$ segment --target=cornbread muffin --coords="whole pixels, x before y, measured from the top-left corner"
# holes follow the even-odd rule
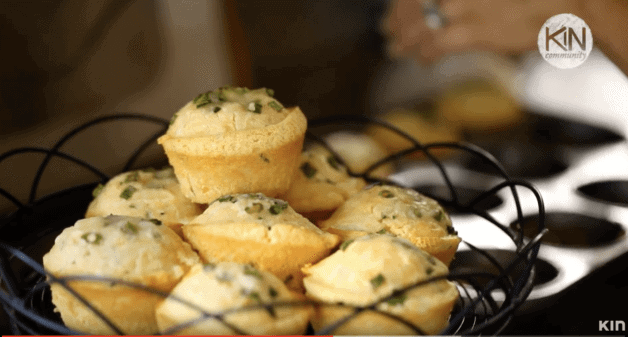
[[[179,234],[181,234],[180,227],[202,213],[202,207],[186,198],[181,191],[180,185],[171,166],[160,170],[148,169],[123,173],[114,177],[104,185],[100,185],[93,191],[94,199],[90,204],[86,212],[86,217],[105,216],[112,214],[159,220]]]
[[[281,279],[293,290],[302,291],[302,278],[301,267],[307,263],[314,263],[327,256],[339,242],[339,237],[323,231],[292,209],[285,201],[267,197],[262,194],[256,194],[243,194],[222,196],[208,206],[204,213],[182,228],[185,238],[206,262],[215,263],[224,261],[248,263],[259,269],[271,272]]]
[[[418,193],[411,189],[387,185],[377,185],[359,192],[350,198],[327,220],[320,224],[322,229],[338,235],[344,240],[348,240],[371,233],[387,233],[407,239],[418,247],[433,255],[448,266],[453,258],[459,244],[461,240],[452,226],[450,218],[443,208],[434,200]]]
[[[248,265],[229,262],[201,265],[195,266],[171,292],[171,296],[161,303],[156,310],[156,318],[161,332],[168,334],[205,335],[230,335],[242,333],[260,335],[299,335],[305,333],[313,308],[301,304],[269,307],[242,311],[224,315],[224,321],[241,331],[236,331],[215,318],[198,319],[202,317],[201,311],[173,299],[173,297],[187,302],[208,313],[218,314],[226,311],[272,303],[302,302],[303,298],[289,290],[280,279],[270,273],[256,269]],[[183,325],[194,323],[184,328]]]
[[[424,146],[431,143],[450,142],[455,142],[460,141],[462,137],[457,124],[451,122],[446,119],[431,107],[424,107],[420,109],[412,109],[400,108],[389,111],[378,117],[382,120],[404,132]],[[410,149],[414,146],[411,141],[403,137],[396,132],[384,127],[374,125],[367,128],[366,133],[386,148],[389,154],[399,153],[404,150]],[[431,154],[443,158],[450,156],[454,153],[452,150],[443,148],[434,148],[429,150]],[[420,159],[426,158],[424,153],[420,150],[412,153],[409,157]]]
[[[74,226],[66,228],[55,240],[54,246],[43,258],[44,268],[56,277],[87,276],[105,277],[143,285],[164,292],[169,292],[192,266],[200,262],[198,255],[174,231],[163,225],[159,225],[152,221],[138,218],[112,215],[105,217],[93,217],[77,221]],[[125,334],[143,335],[157,333],[158,329],[154,314],[155,306],[164,298],[160,295],[109,281],[77,281],[68,281],[68,285],[100,311]],[[91,334],[117,334],[87,307],[58,283],[51,284],[52,300],[67,327]]]
[[[243,88],[230,88],[226,87],[199,95],[175,114],[166,133],[157,140],[162,145],[180,183],[183,192],[186,197],[197,203],[209,203],[222,195],[238,193],[263,193],[269,196],[277,196],[287,191],[294,173],[297,168],[307,124],[306,118],[298,107],[285,108],[272,97],[272,90],[263,88],[254,90]]]
[[[329,304],[317,306],[312,322],[315,332],[354,312],[352,308],[335,304],[340,303],[351,306],[368,306],[383,301],[375,307],[380,311],[386,312],[406,320],[416,326],[424,333],[430,335],[438,334],[447,326],[449,315],[459,295],[456,287],[452,282],[442,279],[427,282],[431,278],[447,275],[449,271],[444,264],[406,240],[388,235],[369,235],[345,241],[335,253],[316,264],[304,266],[306,297]],[[393,335],[402,334],[416,335],[417,333],[402,323],[369,309],[355,317],[331,333],[335,335]],[[426,283],[401,293],[396,292],[422,282]]]
[[[448,120],[458,125],[466,130],[484,133],[503,130],[514,126],[523,121],[525,115],[516,99],[505,89],[495,82],[482,79],[476,79],[454,84],[441,94],[437,101],[437,111]]]
[[[339,163],[332,153],[322,146],[317,144],[304,151],[301,156],[299,168],[295,173],[291,187],[283,198],[296,211],[312,221],[315,222],[326,218],[348,198],[366,186],[364,179],[350,176],[345,166]]]
[[[326,135],[325,140],[330,147],[341,157],[349,169],[355,173],[361,174],[367,170],[370,166],[387,157],[388,153],[386,149],[377,141],[368,135],[359,133],[341,131]],[[394,167],[390,162],[379,166],[369,174],[373,177],[384,178],[394,172]]]

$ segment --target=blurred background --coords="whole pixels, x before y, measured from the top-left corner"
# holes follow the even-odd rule
[[[469,141],[483,146],[499,159],[513,176],[532,180],[541,185],[564,184],[566,179],[579,182],[572,189],[596,182],[627,180],[623,158],[604,164],[620,169],[593,179],[596,170],[570,171],[588,157],[612,144],[625,146],[624,140],[628,127],[628,78],[596,48],[579,68],[563,70],[547,64],[535,50],[513,58],[481,51],[451,55],[427,67],[410,60],[388,58],[380,23],[389,3],[384,0],[344,1],[255,1],[233,0],[199,1],[23,1],[8,0],[0,6],[0,138],[0,154],[19,147],[50,147],[75,126],[101,116],[134,112],[168,119],[182,106],[198,94],[225,85],[273,88],[282,104],[300,106],[309,119],[346,114],[371,116],[390,122],[424,142],[443,141]],[[111,174],[117,173],[126,157],[158,126],[137,122],[114,122],[73,139],[63,150]],[[1,187],[21,199],[27,198],[29,185],[43,155],[31,154],[2,161],[0,165]],[[76,184],[94,181],[94,176],[83,169],[72,170],[59,160],[53,160],[40,186],[39,196]],[[361,130],[375,141],[371,153],[390,153],[410,146],[380,129]],[[628,203],[628,191],[611,184],[606,190],[590,189],[592,197],[616,193],[612,203]],[[444,159],[451,159],[477,171],[491,174],[490,169],[470,159],[439,152]],[[141,159],[139,165],[152,163],[163,155],[156,143]],[[335,143],[358,147],[352,134],[328,138]],[[12,210],[11,202],[0,198],[0,209],[5,213]],[[598,215],[607,215],[606,211],[594,211]]]
[[[624,75],[596,49],[584,65],[574,69],[560,70],[546,64],[535,51],[516,58],[482,52],[449,55],[436,64],[422,66],[411,59],[389,59],[380,26],[389,2],[382,0],[352,1],[268,1],[256,2],[229,0],[203,1],[104,1],[84,3],[76,1],[6,2],[0,8],[0,42],[4,53],[0,71],[0,152],[23,146],[49,147],[71,129],[96,117],[127,112],[135,112],[169,119],[177,109],[199,93],[224,85],[274,88],[279,100],[286,105],[299,105],[310,119],[344,114],[367,115],[388,121],[425,142],[467,140],[486,146],[498,156],[509,155],[514,169],[543,175],[563,170],[562,154],[544,140],[513,138],[513,130],[531,132],[521,125],[560,124],[561,119],[537,119],[538,115],[568,118],[574,122],[586,122],[587,126],[572,123],[548,134],[550,144],[574,128],[601,127],[589,130],[605,140],[614,140],[625,133],[628,84]],[[136,131],[151,126],[127,121],[68,143],[64,150],[110,173],[121,166],[103,153],[113,153],[119,158],[132,151],[147,134]],[[2,170],[13,169],[2,187],[18,195],[42,155],[34,154],[21,159],[2,162]],[[386,152],[402,149],[409,144],[380,130],[367,130]],[[60,179],[44,179],[40,191],[46,193],[56,190],[59,184],[81,180],[82,172],[58,172]],[[529,160],[521,162],[528,155],[545,164],[533,169]],[[571,142],[590,142],[590,134]],[[345,137],[335,137],[338,143],[353,141]],[[160,149],[156,148],[146,156],[158,155]],[[522,143],[534,142],[534,148]],[[52,166],[49,171],[63,171]]]

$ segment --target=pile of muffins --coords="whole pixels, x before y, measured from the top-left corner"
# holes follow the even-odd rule
[[[303,147],[307,121],[299,107],[287,108],[275,99],[271,90],[225,87],[199,95],[173,115],[168,131],[159,138],[172,167],[125,172],[98,186],[84,218],[65,230],[56,238],[54,246],[42,259],[49,276],[53,303],[67,327],[89,334],[198,334],[215,335],[238,334],[290,335],[306,333],[311,326],[315,332],[360,310],[360,315],[339,325],[333,334],[417,334],[436,334],[444,329],[459,294],[456,286],[445,278],[460,241],[447,213],[437,202],[408,188],[381,184],[368,186],[362,178],[352,176],[346,167],[323,146]]]

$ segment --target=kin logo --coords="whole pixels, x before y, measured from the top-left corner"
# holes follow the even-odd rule
[[[625,331],[626,327],[625,322],[622,320],[603,320],[605,321],[600,320],[599,323],[599,331],[609,331],[613,332],[618,331]]]
[[[545,50],[549,52],[550,50],[550,42],[553,42],[564,51],[573,51],[573,41],[575,40],[578,45],[582,51],[586,51],[587,40],[586,39],[587,36],[586,31],[587,31],[586,27],[582,27],[581,35],[579,38],[572,27],[563,27],[553,33],[550,34],[549,26],[545,28],[546,34],[546,43]],[[563,41],[562,43],[555,38],[559,35],[562,35]]]
[[[544,23],[538,34],[538,48],[541,55],[548,63],[558,68],[564,69],[577,67],[585,61],[591,52],[593,45],[593,39],[591,30],[583,20],[572,14],[567,13],[553,16]]]

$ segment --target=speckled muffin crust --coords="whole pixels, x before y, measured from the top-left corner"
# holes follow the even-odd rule
[[[230,262],[224,262],[216,264],[196,265],[173,290],[170,296],[156,308],[156,319],[162,333],[194,335],[230,335],[239,333],[269,335],[292,335],[305,333],[312,311],[311,307],[303,305],[268,307],[238,312],[224,315],[224,320],[241,331],[236,331],[217,319],[209,318],[200,320],[202,312],[177,300],[183,300],[196,306],[207,313],[219,313],[235,309],[280,302],[286,303],[301,302],[304,298],[290,291],[281,280],[271,273],[256,269],[249,265]],[[196,322],[183,329],[180,329],[189,322]]]
[[[434,200],[423,195],[411,189],[387,185],[377,185],[359,192],[350,198],[327,220],[320,224],[321,228],[335,234],[339,235],[343,240],[347,240],[371,233],[387,233],[404,238],[436,257],[447,265],[451,262],[461,240],[453,228],[450,218],[443,208]]]
[[[313,221],[321,220],[326,218],[352,195],[356,193],[366,186],[364,179],[350,176],[346,167],[338,162],[334,155],[321,145],[314,145],[302,152],[299,168],[295,173],[291,187],[283,198],[287,201],[294,210]]]
[[[293,210],[285,201],[267,197],[260,193],[250,194],[227,195],[221,197],[208,206],[204,213],[182,228],[184,237],[199,253],[205,261],[214,263],[224,261],[249,263],[257,268],[271,272],[281,279],[293,290],[302,291],[302,278],[301,267],[307,263],[313,263],[327,256],[340,241],[336,235],[322,231],[308,220]]]
[[[446,327],[449,315],[459,295],[455,284],[445,279],[435,280],[395,295],[395,292],[430,279],[448,275],[448,269],[443,263],[406,240],[389,235],[379,235],[375,234],[360,237],[354,240],[345,241],[336,252],[316,264],[304,267],[306,296],[331,305],[318,305],[311,323],[316,331],[350,314],[353,309],[348,307],[333,305],[340,303],[353,306],[367,306],[388,299],[377,305],[377,309],[405,319],[421,329],[423,333],[431,335],[437,334]],[[332,334],[347,335],[378,335],[417,334],[413,330],[401,323],[374,311],[366,311],[341,326]]]
[[[284,108],[282,104],[272,97],[273,91],[263,88],[254,90],[225,87],[198,96],[178,111],[174,116],[166,134],[158,139],[158,143],[162,145],[180,183],[183,193],[190,199],[198,203],[210,203],[221,195],[237,193],[263,193],[270,196],[277,196],[286,192],[289,187],[293,174],[297,167],[307,125],[306,118],[298,107]]]
[[[180,227],[202,213],[202,207],[188,199],[183,195],[178,181],[171,166],[159,170],[148,169],[122,173],[114,177],[104,185],[99,185],[94,191],[94,199],[90,204],[86,212],[86,217],[105,216],[112,214],[146,218],[159,220],[180,234]]]
[[[111,278],[143,285],[165,292],[170,291],[193,265],[200,262],[198,255],[173,231],[169,228],[149,220],[123,216],[108,216],[106,217],[94,217],[77,221],[74,226],[66,228],[55,240],[54,246],[43,258],[44,268],[56,277],[82,276],[94,276]],[[100,311],[126,334],[155,334],[158,330],[154,315],[155,305],[164,298],[159,295],[123,285],[110,282],[71,281],[67,284]],[[64,322],[70,328],[92,334],[111,334],[115,332],[60,284],[54,282],[51,286],[52,301]]]

